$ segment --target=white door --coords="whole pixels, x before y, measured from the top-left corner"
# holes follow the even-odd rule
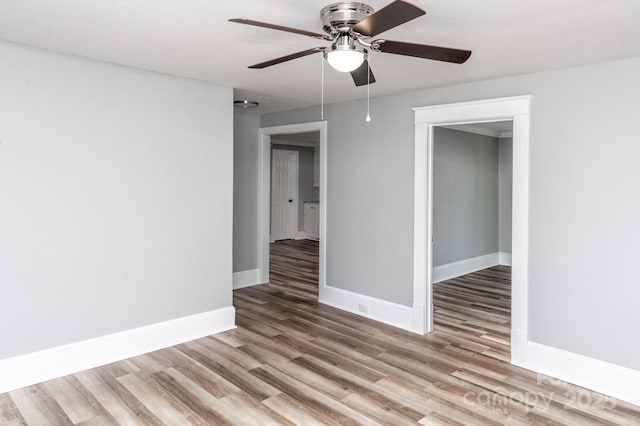
[[[295,238],[298,226],[298,179],[299,155],[298,151],[281,150],[275,149],[272,151],[271,184],[271,241]]]

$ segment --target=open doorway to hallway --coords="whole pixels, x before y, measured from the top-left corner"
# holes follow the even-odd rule
[[[495,357],[505,361],[510,361],[511,321],[511,309],[512,169],[512,121],[495,122],[433,127],[433,199],[432,208],[433,220],[432,279],[433,285],[434,331],[463,335]]]
[[[317,230],[318,240],[318,294],[321,298],[325,284],[326,234],[326,165],[327,125],[326,121],[319,121],[261,128],[259,132],[259,164],[260,170],[259,177],[260,181],[258,195],[259,214],[258,219],[258,237],[259,241],[258,254],[258,283],[266,283],[270,282],[270,255],[272,246],[270,212],[271,214],[272,146],[272,138],[284,140],[290,146],[292,141],[287,139],[299,139],[301,136],[289,136],[295,135],[315,133],[319,134],[317,153],[314,157],[313,178],[316,182],[318,198],[314,200],[302,199],[303,210],[305,206],[304,201],[318,201],[316,209],[318,220]],[[315,234],[316,230],[314,226],[309,232],[304,231],[304,238],[310,238]],[[304,210],[302,222],[304,225]]]
[[[271,135],[271,157],[270,202],[271,206],[270,223],[270,242],[289,239],[298,240],[306,239],[319,240],[319,214],[320,196],[319,169],[319,149],[320,131],[301,133]]]
[[[320,130],[306,132],[294,133],[272,134],[270,138],[270,162],[271,166],[270,183],[269,270],[269,286],[291,296],[317,304],[319,287],[318,282],[320,223]]]

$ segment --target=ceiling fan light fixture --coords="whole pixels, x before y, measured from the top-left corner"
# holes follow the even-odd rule
[[[350,74],[356,86],[369,85],[376,82],[367,59],[369,52],[392,54],[459,64],[464,63],[470,56],[472,52],[468,50],[431,45],[381,39],[371,39],[381,34],[426,14],[424,10],[404,0],[395,0],[376,11],[368,5],[358,2],[343,0],[323,7],[320,13],[324,34],[270,23],[241,18],[229,19],[232,22],[302,35],[325,41],[331,42],[330,46],[318,46],[248,66],[252,69],[262,69],[317,53],[323,52],[323,65],[325,58],[336,71]]]
[[[327,60],[334,69],[340,72],[351,72],[358,68],[364,61],[364,53],[354,50],[333,50],[327,53]]]
[[[332,46],[328,47],[325,51],[325,57],[331,66],[336,70],[340,72],[350,72],[355,70],[363,63],[366,58],[366,50],[355,43],[353,41],[348,35],[341,35]]]

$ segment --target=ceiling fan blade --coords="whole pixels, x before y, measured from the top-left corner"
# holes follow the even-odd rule
[[[375,50],[386,53],[396,54],[434,60],[442,61],[460,64],[465,62],[471,55],[472,51],[429,45],[417,44],[404,42],[384,40],[374,40],[372,45],[377,46]]]
[[[246,19],[238,18],[230,19],[229,18],[229,22],[237,23],[256,26],[261,27],[303,35],[318,39],[328,40],[332,40],[330,36],[325,34],[317,33],[305,30],[288,27],[264,22]]]
[[[255,69],[260,69],[264,68],[284,62],[299,58],[323,51],[324,49],[322,46],[313,48],[291,54],[260,63],[249,66],[248,68]]]
[[[370,68],[367,59],[357,69],[351,72],[351,75],[356,86],[361,86],[375,83],[375,78]],[[367,79],[367,71],[369,74],[369,79]]]
[[[396,0],[365,18],[352,27],[354,31],[364,36],[372,37],[409,21],[425,14],[425,11],[409,3],[400,0]]]

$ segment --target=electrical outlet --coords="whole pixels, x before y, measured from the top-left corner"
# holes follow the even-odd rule
[[[358,310],[363,313],[367,313],[369,312],[369,308],[368,306],[363,304],[359,304],[358,306]]]

